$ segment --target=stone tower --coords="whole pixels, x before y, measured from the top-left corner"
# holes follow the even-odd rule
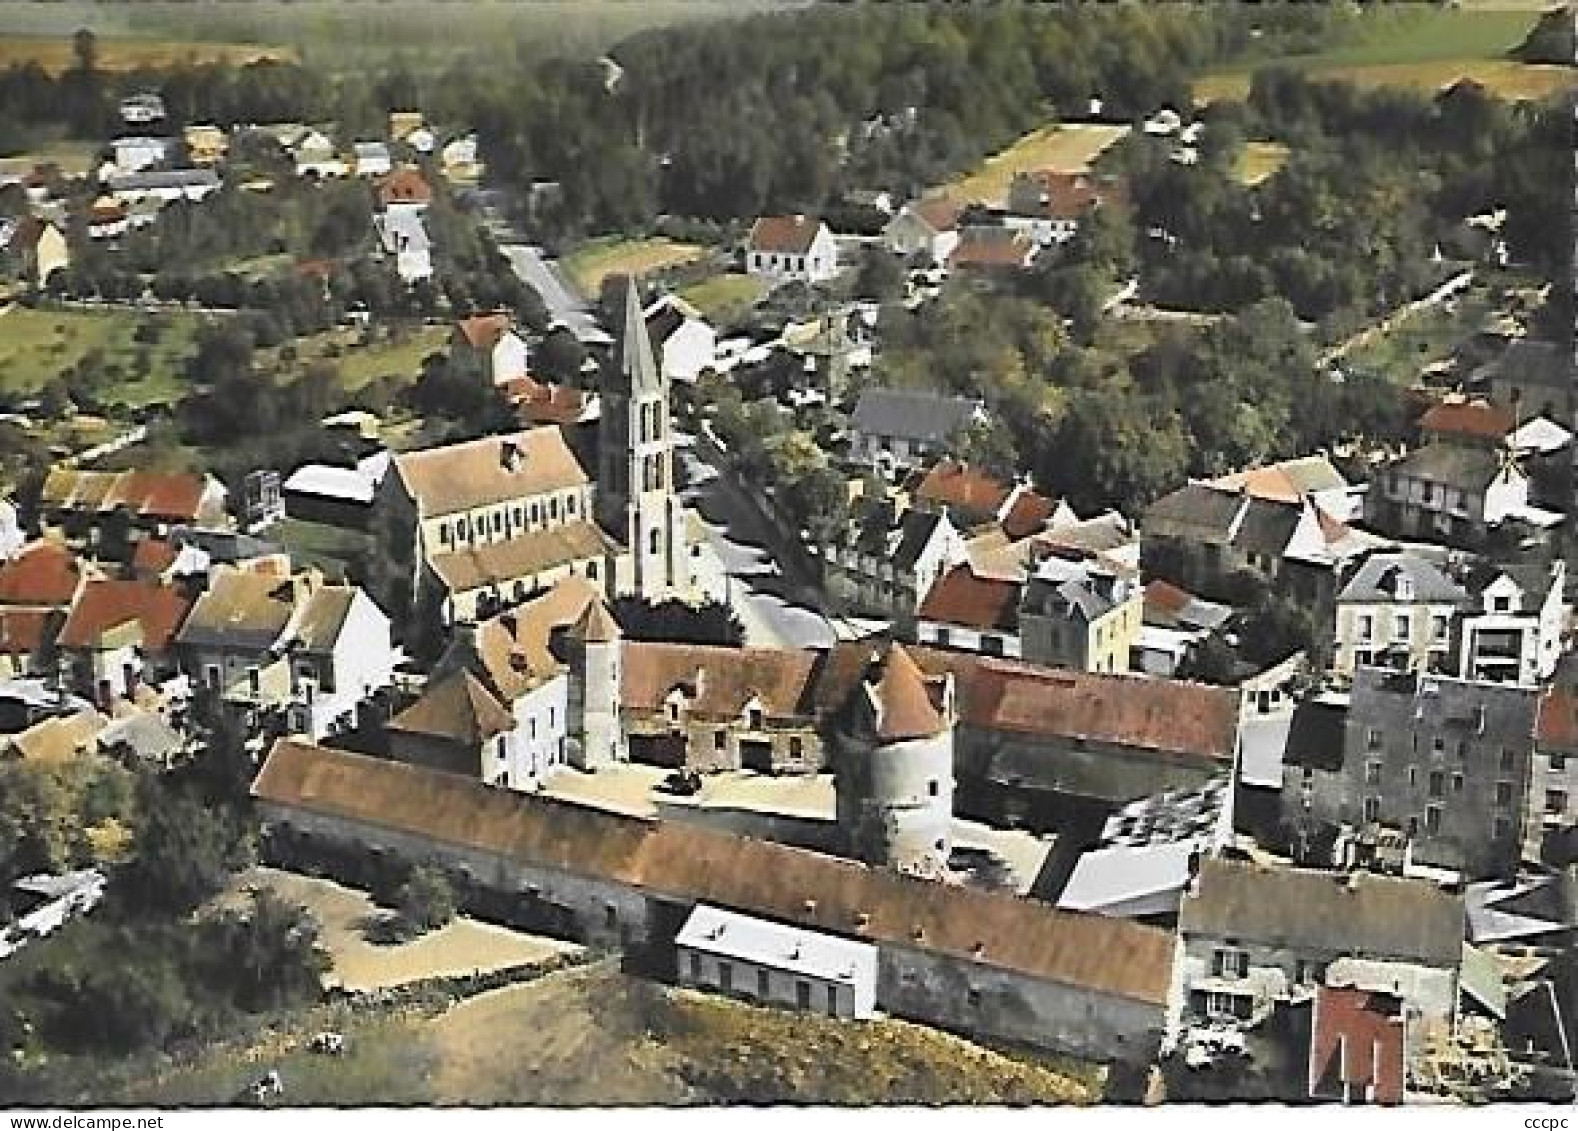
[[[683,512],[674,484],[669,382],[657,365],[641,308],[638,285],[632,280],[626,282],[621,330],[612,367],[606,367],[601,392],[596,513],[603,528],[630,550],[629,578],[622,578],[617,591],[630,592],[653,601],[679,595],[682,573],[686,571]]]
[[[952,676],[929,681],[903,647],[895,642],[884,655],[874,655],[837,717],[834,740],[837,819],[847,848],[855,857],[917,875],[939,877],[945,872],[950,854],[954,783],[953,744],[956,717]]]
[[[621,717],[622,683],[622,632],[604,603],[595,597],[565,636],[569,671],[567,730],[579,740],[571,745],[570,762],[578,768],[588,770],[628,761],[628,747]]]

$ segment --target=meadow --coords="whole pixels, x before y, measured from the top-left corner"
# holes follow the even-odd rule
[[[941,187],[944,193],[961,201],[977,201],[991,205],[1001,204],[1006,198],[1009,185],[1016,173],[1045,168],[1072,173],[1088,171],[1099,156],[1127,135],[1131,127],[1119,125],[1069,124],[1039,129],[1020,138],[999,153],[987,158],[978,169]]]

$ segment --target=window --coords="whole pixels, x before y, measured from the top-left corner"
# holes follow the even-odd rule
[[[1380,785],[1382,778],[1383,763],[1376,761],[1366,763],[1366,774],[1365,779],[1367,785]]]
[[[714,732],[714,749],[721,752],[727,748],[727,732],[721,729]]]
[[[1377,728],[1372,728],[1367,729],[1367,749],[1374,751],[1382,750],[1382,732]]]
[[[1432,752],[1436,754],[1440,754],[1444,753],[1445,747],[1445,741],[1442,737],[1437,737],[1432,740]]]
[[[524,523],[524,519],[523,508],[519,505],[515,505],[512,510],[512,524],[514,528],[518,529],[522,527]]]
[[[574,495],[566,496],[565,505],[566,514],[573,517],[577,512],[577,501]]]
[[[1553,753],[1549,755],[1549,766],[1550,770],[1559,772],[1564,770],[1566,765],[1566,760],[1565,755],[1558,753]]]
[[[1213,961],[1213,972],[1215,976],[1226,978],[1243,978],[1247,976],[1249,955],[1245,950],[1229,949],[1216,949]]]
[[[798,737],[791,737],[788,742],[788,747],[789,755],[792,759],[799,760],[804,758],[804,749],[803,740]]]
[[[758,731],[763,729],[764,723],[763,711],[758,708],[753,708],[748,711],[747,722],[749,729]]]
[[[1407,614],[1397,614],[1394,619],[1394,637],[1406,640],[1411,636],[1411,617]]]
[[[1410,815],[1407,820],[1406,825],[1406,829],[1407,835],[1411,838],[1417,836],[1418,832],[1419,822],[1417,816]]]
[[[725,992],[731,992],[733,987],[733,972],[731,963],[724,961],[720,961],[718,966],[719,984],[720,989]]]
[[[1497,818],[1494,825],[1494,832],[1493,836],[1496,841],[1504,841],[1510,838],[1512,830],[1511,822],[1505,818]]]
[[[1429,781],[1429,793],[1431,797],[1438,798],[1443,796],[1445,788],[1445,776],[1442,772],[1436,771],[1430,774]]]
[[[1428,806],[1426,812],[1426,829],[1428,834],[1435,835],[1440,834],[1442,821],[1442,811],[1440,807],[1434,806]]]
[[[1452,790],[1454,794],[1462,794],[1464,786],[1464,777],[1462,773],[1452,773]]]
[[[1512,803],[1513,789],[1512,783],[1504,781],[1498,781],[1496,788],[1496,805],[1504,807]]]
[[[220,668],[216,665],[207,665],[205,671],[205,680],[206,686],[210,689],[217,689],[220,685]]]
[[[757,971],[757,996],[764,999],[768,997],[770,992],[770,975],[768,970],[760,967]]]
[[[1434,642],[1445,642],[1447,638],[1449,629],[1449,618],[1442,615],[1432,616],[1431,625],[1431,635]]]
[[[680,711],[679,702],[671,700],[668,704],[668,717],[670,722],[678,722]]]
[[[804,980],[796,980],[796,1001],[797,1007],[804,1010],[810,1008],[811,998],[811,986],[809,982]]]
[[[533,525],[540,523],[541,519],[541,503],[535,501],[530,504],[530,520]]]
[[[558,496],[550,499],[548,507],[550,520],[557,521],[559,517],[560,506]]]
[[[497,737],[495,747],[496,757],[504,760],[507,756],[507,745],[505,736],[501,735]]]
[[[690,976],[692,981],[699,981],[701,974],[701,960],[700,955],[696,952],[692,951],[689,955]]]
[[[531,739],[536,739],[537,735],[537,719],[533,716],[529,721],[529,735]]]
[[[660,554],[661,550],[661,532],[659,528],[655,527],[650,531],[649,538],[649,553],[654,556]]]
[[[255,697],[259,696],[261,692],[261,678],[259,670],[255,667],[250,667],[247,673],[250,694]]]
[[[605,905],[605,925],[610,928],[617,926],[618,918],[616,906],[610,903]]]
[[[1365,798],[1364,804],[1364,820],[1368,823],[1374,823],[1380,820],[1380,798],[1372,796]]]
[[[492,527],[495,535],[502,533],[503,527],[503,516],[501,511],[495,511],[492,515]]]
[[[928,796],[933,797],[938,797],[940,793],[940,789],[939,782],[935,779],[931,779],[928,783]]]
[[[448,545],[452,543],[451,528],[449,523],[445,522],[440,524],[439,529],[439,536],[441,544]]]
[[[972,987],[967,990],[967,1002],[971,1007],[975,1007],[979,1006],[981,999],[981,994],[979,989]]]
[[[1408,766],[1408,783],[1411,788],[1417,785],[1417,771],[1415,766]]]
[[[1497,612],[1508,612],[1511,608],[1511,601],[1510,597],[1504,596],[1496,596],[1493,600],[1493,609]]]
[[[836,1016],[838,1013],[838,998],[837,987],[829,984],[826,988],[826,993],[827,1011],[830,1016]]]
[[[1545,800],[1545,810],[1547,814],[1559,816],[1565,814],[1569,797],[1565,791],[1557,789],[1552,789],[1546,791]]]
[[[1000,656],[1005,652],[1002,639],[995,635],[983,635],[981,642],[981,650],[985,655]]]
[[[1318,970],[1316,964],[1308,960],[1301,959],[1296,962],[1295,980],[1300,985],[1311,985],[1317,981]]]
[[[1503,748],[1501,752],[1500,757],[1500,767],[1503,772],[1509,772],[1515,769],[1516,765],[1516,756],[1513,750]]]
[[[597,580],[598,576],[598,564],[594,561],[588,561],[587,566],[587,577],[591,580]]]
[[[1373,617],[1369,615],[1360,615],[1358,618],[1358,639],[1361,641],[1370,641],[1373,631]]]

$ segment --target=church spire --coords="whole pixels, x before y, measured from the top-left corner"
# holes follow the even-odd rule
[[[639,284],[635,276],[626,276],[624,288],[624,311],[623,324],[618,346],[617,371],[625,386],[633,392],[656,391],[661,387],[661,376],[654,354],[641,305]]]

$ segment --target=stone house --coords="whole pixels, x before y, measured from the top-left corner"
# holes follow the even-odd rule
[[[1373,479],[1365,503],[1365,519],[1377,530],[1393,536],[1474,545],[1483,541],[1491,529],[1510,518],[1529,517],[1529,479],[1507,452],[1437,441],[1424,446],[1379,470]]]
[[[963,537],[945,515],[908,510],[895,517],[890,508],[881,508],[843,544],[830,547],[825,558],[826,580],[831,589],[849,604],[912,623],[937,579],[967,556]]]
[[[1534,749],[1526,807],[1527,815],[1523,854],[1526,859],[1540,859],[1547,839],[1570,837],[1578,819],[1578,696],[1568,689],[1550,688],[1542,694],[1539,702]]]
[[[91,579],[81,587],[58,634],[55,646],[70,670],[72,681],[78,692],[93,700],[101,710],[110,711],[118,700],[135,700],[138,689],[173,674],[178,667],[172,644],[192,602],[190,595],[177,586],[138,580]]]
[[[1332,669],[1349,678],[1359,666],[1378,666],[1451,675],[1459,670],[1453,646],[1457,623],[1469,599],[1467,591],[1443,568],[1422,555],[1410,551],[1378,552],[1364,558],[1337,594]]]
[[[956,648],[981,654],[1020,658],[1022,654],[1020,616],[1023,580],[979,574],[966,562],[954,566],[941,576],[921,604],[916,617],[916,639],[921,643],[943,648]]]
[[[1074,560],[1051,554],[1040,562],[1026,585],[1019,614],[1025,659],[1031,662],[1085,671],[1113,673],[1128,671],[1144,620],[1144,591],[1135,572],[1121,570],[1097,558]]]
[[[1397,994],[1415,1018],[1450,1019],[1455,1013],[1465,933],[1464,900],[1425,881],[1358,872],[1337,873],[1208,857],[1179,908],[1174,1023],[1180,1027],[1224,1017],[1255,1024],[1280,1005],[1309,1001],[1321,986],[1340,985]]]
[[[1465,678],[1517,683],[1531,687],[1551,678],[1560,659],[1569,608],[1565,601],[1566,565],[1560,556],[1548,561],[1530,560],[1501,564],[1485,564],[1471,572],[1468,581],[1470,597],[1463,615],[1459,634],[1460,652],[1459,670]]]

